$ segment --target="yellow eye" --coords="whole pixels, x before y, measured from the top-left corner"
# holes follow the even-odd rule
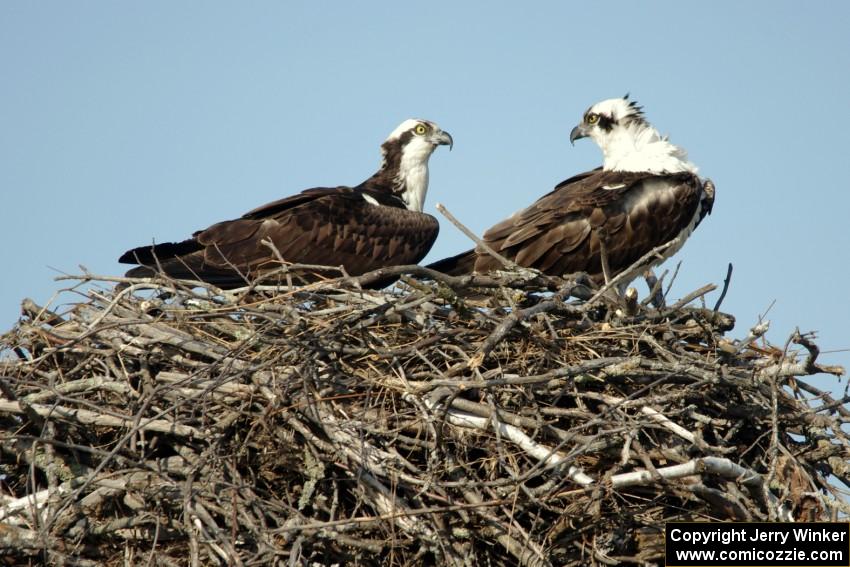
[[[587,122],[592,125],[597,123],[599,120],[599,115],[594,113],[587,115]]]
[[[427,132],[427,127],[423,124],[419,124],[414,128],[414,132],[418,135],[423,135]]]

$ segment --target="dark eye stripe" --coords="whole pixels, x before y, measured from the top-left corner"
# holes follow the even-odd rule
[[[599,127],[609,133],[613,128],[615,121],[612,117],[602,114],[598,115],[598,122]]]

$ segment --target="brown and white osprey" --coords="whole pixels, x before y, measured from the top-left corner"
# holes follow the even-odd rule
[[[144,246],[126,251],[118,262],[141,265],[126,272],[128,277],[149,277],[161,271],[174,278],[200,280],[225,288],[239,287],[257,276],[280,266],[272,250],[260,242],[266,239],[271,240],[284,260],[290,263],[332,266],[343,266],[350,275],[358,275],[383,267],[418,263],[427,253],[437,237],[439,226],[435,217],[422,212],[429,180],[428,161],[437,145],[453,145],[452,137],[434,123],[425,120],[409,119],[400,124],[381,145],[383,160],[378,171],[360,185],[313,188],[252,210],[238,219],[220,222],[198,232],[185,241]]]
[[[537,269],[552,276],[584,271],[600,281],[603,273],[600,251],[604,245],[611,277],[624,271],[657,246],[670,242],[662,256],[636,268],[624,277],[626,281],[676,253],[706,214],[710,213],[714,198],[714,184],[700,179],[683,149],[671,143],[646,121],[640,107],[627,96],[598,102],[586,111],[580,124],[571,131],[570,141],[590,136],[603,151],[603,167],[568,178],[533,204],[487,230],[482,240],[496,251],[524,267]],[[482,249],[477,248],[431,264],[431,268],[454,275],[503,269],[502,264]]]

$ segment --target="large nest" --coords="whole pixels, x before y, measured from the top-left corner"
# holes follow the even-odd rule
[[[162,280],[133,280],[113,289],[115,279],[84,276],[84,298],[58,313],[25,300],[23,318],[3,339],[0,459],[0,561],[79,565],[151,564],[306,565],[321,564],[582,565],[663,563],[663,523],[675,520],[831,520],[847,508],[834,484],[849,482],[850,440],[841,427],[850,417],[847,407],[797,377],[842,370],[820,366],[811,336],[797,333],[779,349],[764,342],[760,325],[740,340],[725,338],[733,317],[700,304],[708,286],[669,306],[654,307],[596,292],[577,282],[519,273],[429,281],[425,269],[411,269],[394,292],[363,289],[388,274],[336,278],[302,287],[252,288],[227,292]]]

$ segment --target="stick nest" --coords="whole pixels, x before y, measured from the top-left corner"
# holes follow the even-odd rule
[[[74,289],[83,296],[59,313],[25,300],[21,321],[0,341],[0,565],[24,562],[75,565],[336,565],[568,565],[663,564],[664,522],[690,520],[830,520],[847,511],[836,485],[849,479],[850,441],[841,426],[850,418],[845,399],[834,400],[798,377],[843,369],[819,365],[812,336],[795,333],[782,348],[765,343],[761,325],[738,341],[726,337],[734,318],[698,304],[709,285],[671,306],[657,308],[594,293],[581,283],[520,273],[428,280],[429,270],[418,268],[391,292],[360,288],[387,276],[386,272],[355,278],[342,277],[301,287],[256,287],[228,292],[163,280],[125,280],[84,276]]]

